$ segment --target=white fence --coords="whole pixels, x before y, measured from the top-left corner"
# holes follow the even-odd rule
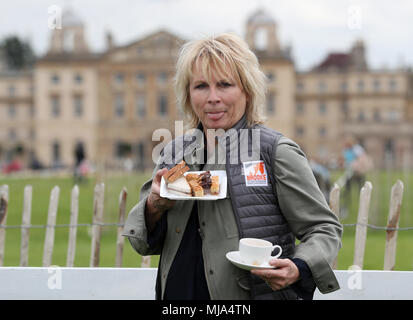
[[[51,267],[47,268],[41,267],[2,267],[0,271],[0,300],[57,300],[61,299],[72,300],[153,300],[155,296],[155,283],[157,268],[67,268]],[[413,300],[413,271],[379,271],[355,270],[349,271],[337,270],[335,272],[341,289],[329,294],[322,294],[316,289],[314,300]]]
[[[24,192],[22,225],[12,226],[7,225],[7,217],[9,193],[8,185],[0,185],[0,267],[4,265],[5,236],[7,228],[21,228],[21,244],[20,267],[28,267],[29,229],[37,227],[46,229],[43,254],[43,267],[49,267],[52,263],[55,229],[60,226],[70,228],[68,243],[67,260],[66,267],[73,267],[76,247],[76,235],[78,223],[79,190],[77,186],[73,187],[71,196],[70,225],[56,225],[57,209],[60,190],[56,185],[51,192],[48,212],[47,225],[35,226],[31,225],[32,186],[26,186]],[[360,191],[359,209],[357,223],[343,226],[356,226],[355,245],[353,264],[363,269],[367,232],[367,227],[386,230],[386,242],[384,256],[384,270],[394,270],[396,259],[397,230],[413,230],[413,227],[399,228],[399,223],[404,187],[402,181],[398,180],[391,189],[387,227],[380,227],[368,224],[368,219],[372,188],[372,183],[367,181]],[[103,219],[104,183],[95,185],[93,204],[93,223],[85,225],[92,226],[92,232],[90,260],[90,267],[98,267],[100,258],[100,246],[102,226],[116,226],[117,230],[115,267],[122,267],[122,263],[124,240],[122,233],[125,215],[127,192],[124,187],[119,196],[119,209],[118,224],[104,224]],[[330,193],[330,208],[339,217],[340,205],[340,188],[336,183]],[[151,256],[143,256],[141,262],[141,267],[146,268],[151,266]],[[337,269],[337,260],[333,264],[333,269]]]

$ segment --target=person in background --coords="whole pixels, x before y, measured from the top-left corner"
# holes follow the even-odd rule
[[[344,167],[345,171],[343,176],[339,185],[344,187],[344,191],[343,196],[344,200],[344,204],[342,211],[346,214],[352,202],[352,191],[354,184],[359,192],[366,180],[366,173],[371,170],[373,166],[372,161],[364,149],[357,141],[353,135],[347,135],[344,140],[344,147],[343,151]]]
[[[74,172],[74,178],[76,182],[82,182],[84,178],[85,173],[85,169],[87,166],[86,162],[86,157],[83,145],[81,142],[77,143],[74,152],[75,163]]]

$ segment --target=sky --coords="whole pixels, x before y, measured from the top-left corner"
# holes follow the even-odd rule
[[[69,7],[84,21],[86,28],[86,38],[92,50],[98,52],[105,50],[105,32],[110,29],[117,45],[125,45],[161,29],[165,29],[185,39],[192,39],[222,32],[233,31],[244,37],[246,22],[249,16],[259,9],[264,9],[277,22],[277,33],[282,47],[291,46],[295,64],[298,70],[305,71],[317,64],[330,52],[347,52],[357,39],[364,39],[368,62],[371,68],[375,69],[413,66],[413,0],[256,0],[63,0],[14,0],[0,2],[0,39],[10,35],[17,35],[30,42],[37,55],[43,55],[47,51],[51,32],[48,23],[52,14],[49,10],[52,5],[63,9]]]

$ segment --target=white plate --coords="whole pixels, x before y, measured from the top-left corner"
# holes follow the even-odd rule
[[[210,170],[211,176],[219,175],[219,181],[220,187],[218,195],[213,195],[206,193],[203,197],[183,196],[177,195],[172,193],[168,191],[164,178],[161,179],[160,194],[161,197],[170,199],[171,200],[216,200],[226,198],[227,192],[227,178],[225,170]],[[185,177],[188,173],[193,173],[200,174],[206,171],[189,171],[184,174]]]
[[[260,269],[275,269],[276,267],[269,265],[267,262],[260,265],[259,266],[255,265],[247,264],[242,261],[240,257],[239,251],[231,251],[226,254],[226,258],[236,266],[240,268],[245,270]]]

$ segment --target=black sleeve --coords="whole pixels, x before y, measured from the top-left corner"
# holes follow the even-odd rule
[[[312,300],[316,286],[311,271],[306,262],[298,258],[294,258],[290,260],[292,260],[297,267],[299,271],[300,275],[300,280],[290,286],[296,292],[298,296],[305,300]]]
[[[150,232],[148,231],[147,237],[147,241],[149,246],[151,249],[156,247],[162,245],[163,242],[167,231],[167,212],[165,212],[160,219],[156,224],[154,229]]]

